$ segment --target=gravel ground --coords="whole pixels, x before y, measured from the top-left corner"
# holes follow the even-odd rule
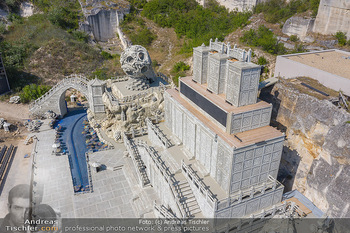
[[[333,51],[329,52],[326,52],[309,54],[305,54],[287,57],[290,59],[319,69],[345,78],[350,79],[350,53],[342,52]]]

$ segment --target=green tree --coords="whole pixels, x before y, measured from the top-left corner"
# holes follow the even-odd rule
[[[181,61],[179,62],[178,62],[173,66],[173,70],[171,71],[176,72],[185,71],[190,69],[190,66],[185,63],[186,62]]]
[[[292,42],[297,42],[299,39],[297,35],[292,35],[291,34],[290,39]]]
[[[220,37],[222,39],[229,33],[238,28],[246,25],[251,14],[251,12],[245,12],[241,13],[235,12],[229,12],[226,8],[219,5],[216,1],[212,0],[207,1],[205,8],[201,6],[194,0],[152,0],[145,4],[141,15],[150,19],[162,27],[173,27],[178,37],[186,37],[187,41],[184,46],[182,52],[191,52],[193,46],[198,46],[203,43],[207,43],[212,38]]]
[[[22,1],[18,0],[5,0],[5,4],[9,7],[10,12],[14,12],[15,13],[19,11],[20,2]]]
[[[268,63],[267,59],[263,56],[262,56],[258,58],[258,60],[257,64],[260,65],[264,65],[268,64]]]
[[[335,38],[338,40],[338,44],[342,46],[345,46],[347,43],[347,38],[345,33],[340,31],[339,31],[335,34]]]
[[[52,24],[56,25],[64,29],[69,29],[73,30],[78,28],[78,16],[77,12],[73,11],[66,7],[58,6],[51,9],[48,14],[48,18]]]
[[[190,66],[185,63],[186,62],[181,61],[179,62],[177,62],[173,67],[171,73],[173,76],[173,81],[177,87],[178,83],[179,77],[183,77],[187,75],[186,74],[185,72],[190,69]]]
[[[29,84],[31,85],[27,85],[24,87],[19,95],[23,103],[27,103],[31,101],[39,98],[49,90],[50,90],[51,87],[49,86],[43,85]]]
[[[156,39],[156,35],[151,32],[148,28],[144,27],[143,27],[140,29],[136,30],[136,32],[130,35],[130,38],[133,44],[136,44],[141,45],[145,47],[147,47],[151,44],[154,39]]]
[[[72,34],[74,38],[78,41],[84,42],[87,43],[89,38],[89,34],[88,36],[85,32],[77,30],[73,30],[75,31],[72,31]]]
[[[278,42],[276,37],[273,33],[273,32],[263,25],[261,25],[257,30],[251,29],[249,31],[245,32],[243,36],[240,39],[240,41],[245,43],[251,46],[260,47],[265,51],[272,54],[283,54],[287,51],[286,50],[283,44]]]

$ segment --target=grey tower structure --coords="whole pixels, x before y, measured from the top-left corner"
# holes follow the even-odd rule
[[[95,80],[91,80],[88,84],[88,87],[89,103],[91,111],[95,114],[102,114],[102,116],[105,112],[105,108],[102,97],[105,90],[105,82],[102,81],[98,79],[93,79]]]
[[[1,52],[0,54],[0,95],[10,91],[10,87],[7,77],[4,65],[2,59]]]
[[[261,67],[250,62],[251,51],[247,51],[216,41],[207,46],[203,45],[194,49],[193,55],[194,65],[193,77],[187,77],[179,79],[179,89],[170,89],[165,92],[165,117],[166,125],[183,145],[184,149],[191,159],[183,162],[182,169],[197,201],[204,217],[242,217],[273,208],[276,204],[281,202],[284,187],[276,180],[284,142],[284,135],[276,129],[269,126],[271,115],[272,105],[258,99],[257,94]],[[193,173],[189,172],[194,166],[190,165],[200,163],[203,182],[210,182],[210,191],[204,192],[193,179]]]

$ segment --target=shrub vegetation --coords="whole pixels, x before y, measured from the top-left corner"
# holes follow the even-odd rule
[[[292,35],[291,34],[290,39],[292,42],[296,42],[300,40],[299,39],[297,35]]]
[[[172,70],[171,73],[173,77],[173,82],[174,82],[177,87],[178,85],[178,83],[179,77],[183,77],[186,76],[186,71],[190,69],[190,66],[185,63],[186,62],[181,61],[179,62],[178,62],[174,65]]]
[[[192,48],[203,43],[208,43],[210,39],[218,37],[221,41],[229,33],[240,27],[242,27],[248,24],[248,20],[251,15],[250,12],[239,13],[235,12],[230,12],[224,7],[218,5],[216,1],[211,0],[207,1],[206,8],[201,6],[194,0],[151,0],[144,5],[141,15],[150,19],[162,27],[171,27],[175,29],[176,34],[180,37],[185,36],[188,40],[185,44],[182,52],[192,52]]]
[[[335,34],[335,37],[338,40],[338,43],[339,45],[344,46],[347,44],[347,37],[346,34],[344,32],[339,31]],[[350,43],[348,43],[350,45]],[[350,40],[348,42],[350,41]]]
[[[31,102],[29,101],[37,99],[40,97],[48,91],[51,87],[46,85],[42,85],[30,84],[31,85],[26,85],[22,90],[19,95],[21,99],[21,102],[26,103]]]
[[[145,21],[139,16],[135,10],[130,14],[126,15],[122,25],[123,32],[126,33],[133,44],[137,44],[146,47],[150,46],[153,40],[156,39],[156,35],[149,30],[146,26]]]
[[[263,25],[256,30],[252,29],[249,29],[251,30],[245,32],[243,36],[240,39],[240,41],[245,43],[248,45],[262,48],[265,51],[274,55],[286,53],[286,49],[282,43],[279,43],[276,37],[273,33],[273,32]]]
[[[292,0],[287,3],[285,0],[271,0],[266,2],[258,4],[256,6],[254,9],[254,13],[264,13],[264,17],[267,22],[272,23],[277,23],[286,20],[291,17],[295,14],[305,12],[311,9],[313,18],[317,15],[320,0]]]
[[[24,20],[18,20],[14,22],[7,32],[4,32],[0,38],[0,51],[2,54],[3,60],[11,87],[16,91],[20,91],[23,87],[31,83],[39,83],[39,78],[31,74],[29,67],[29,58],[40,48],[47,48],[52,55],[58,57],[60,56],[64,58],[68,61],[73,61],[79,55],[81,63],[92,63],[95,58],[97,60],[102,58],[99,53],[90,47],[85,41],[87,41],[87,36],[85,33],[78,31],[73,31],[69,33],[58,26],[52,24],[48,19],[46,13],[42,14],[35,14]],[[46,64],[46,66],[57,66],[63,64]],[[66,75],[72,74],[70,72],[66,73],[64,70],[60,70]],[[79,64],[76,69],[80,69]],[[91,64],[91,67],[96,66]],[[96,60],[94,63],[98,63]]]
[[[263,56],[262,56],[258,58],[258,60],[257,64],[260,65],[264,65],[268,64],[268,63],[267,59]]]

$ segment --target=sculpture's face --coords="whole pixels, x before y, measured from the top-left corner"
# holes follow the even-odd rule
[[[134,45],[126,49],[122,54],[120,60],[122,69],[123,69],[126,74],[135,77],[140,77],[148,71],[151,67],[151,60],[147,51],[144,47],[138,45]]]

